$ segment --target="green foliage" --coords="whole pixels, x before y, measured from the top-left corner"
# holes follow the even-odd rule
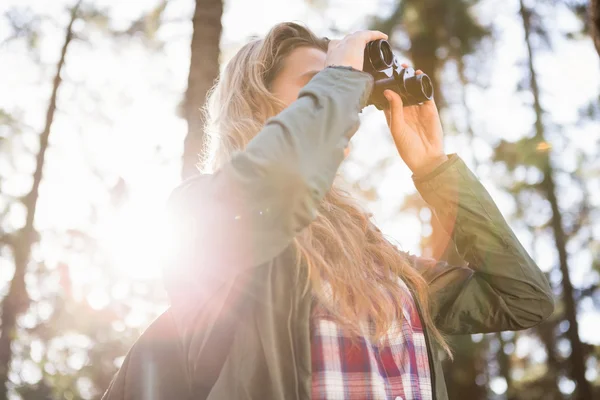
[[[536,137],[530,138],[526,137],[513,142],[502,140],[501,139],[494,149],[493,162],[501,162],[505,164],[509,171],[514,171],[518,166],[535,167],[542,171],[546,169],[548,154],[552,146],[541,138]]]
[[[148,47],[155,50],[160,50],[164,44],[157,38],[157,33],[162,24],[162,17],[168,3],[168,0],[161,0],[158,4],[143,14],[137,19],[131,23],[129,27],[125,30],[112,30],[112,33],[117,37],[140,37]]]
[[[435,44],[433,51],[439,54],[448,54],[442,59],[460,58],[475,51],[480,41],[491,34],[490,28],[483,26],[472,11],[472,7],[478,2],[470,0],[461,0],[425,2],[413,0],[396,1],[396,6],[392,14],[386,18],[374,17],[371,26],[392,36],[396,30],[400,29],[410,37],[411,41],[418,38],[425,43]]]

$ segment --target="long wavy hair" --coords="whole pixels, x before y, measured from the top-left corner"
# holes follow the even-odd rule
[[[407,295],[399,283],[398,278],[414,291],[421,307],[424,322],[438,344],[453,358],[445,337],[435,326],[429,311],[428,283],[370,221],[370,217],[336,181],[319,206],[316,219],[295,238],[293,244],[297,253],[297,268],[308,267],[308,277],[305,288],[311,287],[312,293],[339,323],[356,337],[367,336],[374,343],[378,344],[391,327],[394,319],[400,323],[403,318],[402,307]],[[296,48],[307,46],[327,51],[328,40],[317,36],[304,26],[294,23],[280,23],[271,29],[264,39],[256,39],[243,46],[229,62],[209,94],[205,109],[207,144],[201,156],[199,167],[203,172],[213,172],[230,159],[235,151],[243,150],[251,139],[261,130],[267,119],[277,114],[286,106],[271,93],[271,85],[274,78],[282,68],[287,55]],[[366,332],[361,322],[366,318],[372,322],[372,327]]]

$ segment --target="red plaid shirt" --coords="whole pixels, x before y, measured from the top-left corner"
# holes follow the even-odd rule
[[[401,324],[394,323],[384,338],[386,344],[380,351],[364,337],[359,338],[358,345],[352,346],[351,340],[332,319],[326,309],[315,302],[311,322],[312,380],[312,399],[358,400],[374,399],[391,400],[432,400],[432,391],[426,344],[420,319],[411,296],[409,301],[403,301],[403,320]],[[399,278],[399,284],[410,294],[404,282]]]

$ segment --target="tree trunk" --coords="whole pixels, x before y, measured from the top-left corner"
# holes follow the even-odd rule
[[[505,350],[505,346],[509,343],[514,345],[516,341],[515,339],[516,335],[511,339],[507,342],[502,336],[501,332],[499,332],[494,335],[499,342],[499,346],[498,350],[496,354],[496,358],[498,365],[498,374],[504,378],[507,384],[506,397],[510,399],[513,392],[513,385],[511,375],[510,373],[511,369],[511,361],[510,356],[506,354]]]
[[[551,320],[547,320],[535,328],[536,331],[545,348],[547,355],[547,371],[542,379],[545,395],[549,400],[562,399],[562,395],[558,386],[558,380],[561,369],[561,362],[556,351],[556,346],[555,329],[557,325],[557,321]]]
[[[589,10],[591,31],[592,37],[594,41],[594,44],[599,55],[600,55],[600,0],[590,0]]]
[[[408,4],[416,10],[419,16],[418,20],[421,26],[417,29],[413,27],[407,31],[411,43],[409,53],[415,69],[420,69],[431,77],[434,93],[435,104],[440,111],[446,104],[441,88],[441,72],[444,62],[438,58],[438,50],[443,47],[439,36],[440,28],[438,24],[442,23],[445,6],[443,2],[439,0],[428,1],[414,0],[409,0]],[[428,246],[423,249],[423,255],[446,261],[456,265],[466,265],[465,261],[458,255],[456,247],[436,216],[432,216],[431,221],[432,234],[428,239]],[[399,7],[403,6],[401,1]]]
[[[426,31],[410,37],[411,46],[410,49],[411,60],[415,69],[420,69],[430,76],[434,92],[434,99],[438,109],[444,106],[444,98],[442,92],[439,78],[442,64],[435,53],[438,48],[438,43],[435,36]]]
[[[566,237],[562,221],[562,215],[558,205],[556,194],[556,187],[554,179],[554,171],[548,153],[543,153],[544,161],[544,178],[540,186],[544,192],[552,208],[551,226],[559,258],[559,267],[562,274],[562,291],[566,317],[569,322],[569,328],[566,335],[571,344],[572,352],[570,358],[571,369],[570,375],[577,385],[575,399],[587,400],[592,398],[591,386],[585,377],[585,356],[583,346],[578,333],[578,325],[575,301],[573,295],[573,288],[570,278],[566,245]],[[528,53],[528,65],[530,76],[530,85],[534,100],[534,109],[536,117],[535,124],[535,136],[541,141],[545,141],[545,132],[542,119],[543,111],[540,101],[540,92],[538,84],[536,71],[533,65],[533,53],[530,36],[531,30],[530,18],[531,13],[524,5],[522,0],[520,0],[520,10]]]
[[[456,352],[456,358],[451,362],[449,361],[444,364],[444,374],[447,387],[448,397],[451,399],[483,400],[488,398],[488,392],[487,385],[477,385],[477,376],[486,372],[486,366],[485,353],[488,347],[487,338],[478,343],[473,342],[471,335],[457,335],[451,337],[451,346]]]
[[[29,193],[24,197],[23,202],[26,209],[26,221],[24,227],[12,237],[9,244],[13,252],[15,271],[7,294],[2,303],[2,314],[0,340],[0,400],[8,400],[8,375],[12,358],[11,345],[16,336],[16,324],[18,316],[27,310],[29,303],[25,282],[26,269],[30,259],[31,249],[36,240],[36,232],[34,226],[35,215],[39,194],[39,189],[42,178],[45,158],[52,124],[56,108],[57,93],[62,81],[60,75],[65,62],[67,49],[73,38],[72,26],[76,19],[80,1],[71,9],[71,18],[66,31],[65,38],[53,83],[52,91],[47,111],[44,129],[39,138],[39,151],[36,158],[36,166],[33,176],[33,184]]]
[[[443,47],[440,38],[440,34],[441,30],[439,25],[445,20],[444,14],[446,8],[444,1],[438,0],[429,1],[415,0],[409,0],[411,5],[417,10],[421,25],[420,29],[410,29],[408,32],[411,44],[409,52],[415,69],[420,69],[431,76],[434,93],[434,98],[438,109],[445,107],[445,100],[441,88],[441,71],[444,61],[438,58],[438,50]]]
[[[204,105],[207,93],[212,86],[219,73],[219,51],[222,28],[221,19],[223,12],[223,0],[196,0],[196,4],[193,19],[193,32],[191,44],[191,59],[188,80],[188,87],[185,95],[184,114],[188,124],[188,131],[184,144],[182,175],[184,179],[192,175],[196,170],[196,165],[199,160],[198,155],[203,151],[205,143],[204,125],[205,119],[201,110]]]

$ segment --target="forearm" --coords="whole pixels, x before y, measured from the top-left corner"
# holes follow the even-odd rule
[[[451,236],[460,254],[473,270],[492,287],[502,294],[507,304],[515,310],[525,313],[524,307],[542,307],[544,316],[553,306],[552,293],[546,278],[516,237],[485,188],[457,155],[453,154],[447,160],[426,176],[414,179],[415,185],[426,202],[431,205],[447,233]]]

